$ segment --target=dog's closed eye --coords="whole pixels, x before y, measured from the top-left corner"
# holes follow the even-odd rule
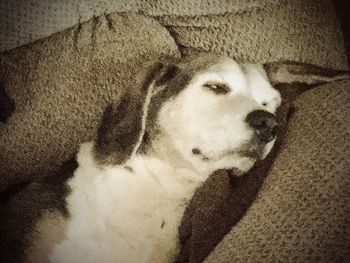
[[[226,84],[220,83],[207,83],[202,86],[207,89],[216,94],[221,95],[227,94],[230,90],[230,89]]]

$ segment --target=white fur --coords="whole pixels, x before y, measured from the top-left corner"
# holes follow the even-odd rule
[[[95,163],[92,153],[93,143],[82,144],[78,157],[79,166],[69,184],[73,191],[67,199],[68,206],[71,216],[64,240],[56,246],[50,257],[51,262],[77,263],[82,262],[115,262],[122,263],[171,262],[177,254],[179,247],[177,230],[185,208],[196,188],[202,184],[213,171],[225,168],[236,168],[244,172],[250,170],[255,160],[238,154],[235,150],[242,146],[252,135],[252,131],[245,122],[246,115],[251,111],[257,109],[265,109],[271,112],[275,111],[281,100],[278,92],[271,87],[260,65],[244,65],[243,70],[235,61],[224,57],[220,62],[195,75],[189,85],[175,97],[163,104],[158,116],[158,122],[161,132],[152,146],[152,151],[145,155],[134,153],[125,164],[133,170],[131,171],[123,166],[99,166]],[[202,87],[206,81],[214,81],[225,83],[232,91],[226,95],[216,95]],[[191,152],[197,146],[209,160],[205,160]],[[274,142],[270,142],[265,148],[266,156]],[[268,103],[264,107],[261,103]]]
[[[160,124],[174,143],[177,149],[185,159],[191,163],[197,171],[207,174],[219,169],[238,168],[245,172],[251,168],[254,162],[248,158],[233,154],[223,155],[241,147],[252,135],[252,131],[247,125],[245,119],[248,113],[254,110],[261,109],[274,113],[282,101],[279,92],[271,86],[261,65],[255,64],[248,64],[244,65],[245,74],[236,62],[228,58],[223,58],[221,62],[208,68],[204,73],[200,73],[194,77],[189,85],[175,99],[168,102],[164,105],[160,113],[159,120]],[[223,83],[230,87],[231,91],[228,95],[216,95],[209,91],[204,89],[202,85],[209,81]],[[191,149],[198,147],[210,161],[204,161],[191,153]],[[272,149],[273,142],[266,146],[267,153]]]
[[[88,143],[82,146],[78,156],[79,167],[68,185],[74,190],[68,199],[68,208],[72,213],[65,240],[57,246],[51,257],[51,262],[170,262],[175,255],[177,246],[177,229],[186,204],[193,192],[197,184],[202,182],[205,178],[199,176],[188,169],[177,169],[155,158],[149,158],[137,155],[126,164],[134,169],[133,173],[122,167],[108,167],[100,168],[95,165],[91,152],[92,144]]]
[[[148,92],[146,96],[145,101],[143,105],[142,112],[142,128],[141,134],[144,134],[146,126],[147,115],[149,106],[152,96],[154,93],[153,88],[154,90],[154,85],[153,81],[148,89]],[[140,146],[142,141],[142,136],[140,136],[136,145],[132,152],[131,156],[133,156],[137,153],[136,152]]]

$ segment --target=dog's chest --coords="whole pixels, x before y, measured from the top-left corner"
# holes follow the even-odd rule
[[[190,171],[171,169],[156,160],[137,159],[130,163],[132,170],[119,167],[101,169],[96,167],[87,155],[79,161],[80,165],[69,183],[73,193],[67,198],[68,208],[71,216],[69,221],[65,239],[55,247],[52,256],[53,262],[170,262],[175,254],[178,247],[177,232],[184,209],[195,188],[195,183],[189,179],[193,177]]]

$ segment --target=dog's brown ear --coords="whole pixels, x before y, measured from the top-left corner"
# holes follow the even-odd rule
[[[146,68],[146,74],[141,74],[144,76],[142,81],[138,81],[138,75],[135,82],[138,87],[131,92],[127,92],[120,101],[108,105],[103,114],[99,127],[97,131],[97,135],[94,146],[94,157],[99,164],[108,165],[119,165],[125,163],[137,150],[142,142],[145,131],[148,109],[152,96],[156,88],[175,76],[178,68],[172,64],[166,65],[163,63],[159,62]]]
[[[270,81],[273,85],[281,83],[293,84],[298,83],[309,85],[316,85],[323,84],[329,82],[338,80],[349,79],[350,75],[349,71],[329,69],[314,65],[296,62],[290,61],[283,62],[276,62],[264,64],[264,68],[268,76]]]
[[[296,62],[292,61],[286,61],[282,62],[278,62],[268,63],[263,65],[268,77],[271,84],[275,86],[281,93],[283,98],[287,98],[287,100],[292,100],[301,93],[315,86],[326,83],[339,80],[350,79],[350,75],[349,71],[342,70],[338,70],[330,69],[314,65],[303,63]]]

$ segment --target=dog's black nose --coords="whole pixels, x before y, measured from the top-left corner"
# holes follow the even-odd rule
[[[273,114],[267,111],[261,110],[256,110],[249,113],[246,118],[246,121],[250,127],[252,127],[256,132],[259,140],[264,143],[267,143],[271,141],[275,138],[277,131],[277,123],[276,116]]]

